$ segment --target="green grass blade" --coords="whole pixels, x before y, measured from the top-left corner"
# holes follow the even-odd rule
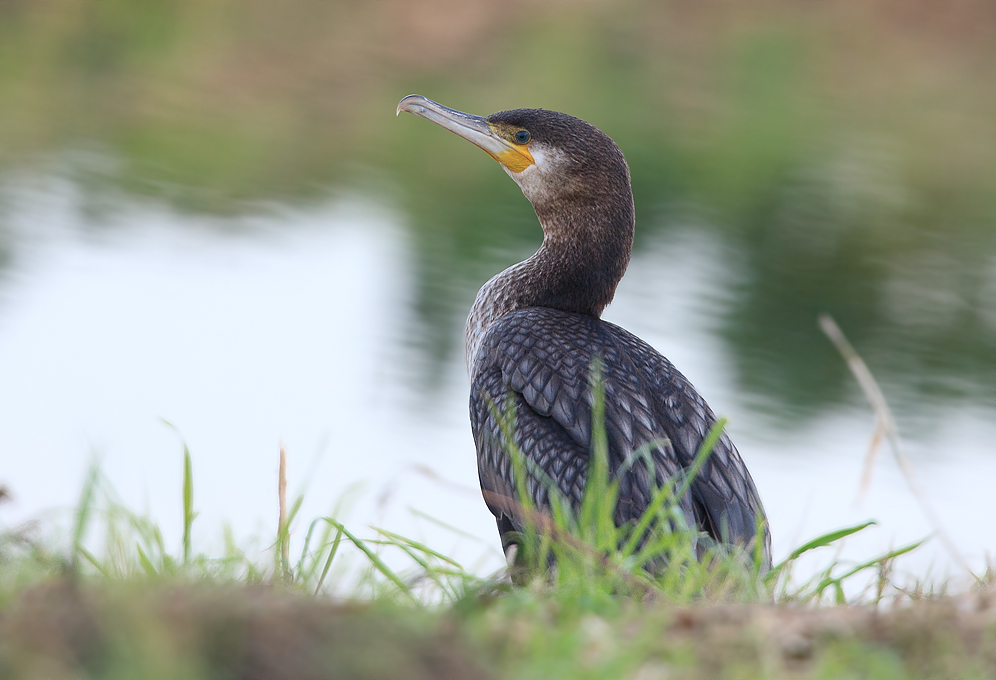
[[[95,459],[87,471],[74,519],[72,539],[73,552],[70,565],[71,571],[76,572],[78,568],[80,555],[89,556],[83,546],[83,539],[92,514],[99,478],[99,466]]]
[[[316,586],[314,594],[316,595],[320,592],[340,545],[343,534],[342,528],[338,527],[329,552],[327,557],[321,574]]]
[[[320,559],[321,553],[328,544],[328,537],[331,531],[332,527],[321,518],[317,518],[310,523],[305,538],[300,557],[294,570],[296,573],[296,580],[303,583],[307,583],[314,574]],[[309,555],[310,547],[314,532],[318,524],[324,522],[325,529],[322,535],[320,543],[323,547],[313,559],[310,567],[305,566]]]
[[[625,556],[631,555],[635,550],[640,540],[649,528],[654,519],[658,517],[665,503],[673,497],[674,479],[669,479],[663,486],[656,490],[650,503],[641,516],[639,521],[620,552]]]
[[[376,531],[386,537],[400,544],[402,543],[411,547],[427,555],[434,557],[459,569],[463,569],[462,565],[455,560],[426,546],[420,542],[405,537],[390,531],[376,527],[371,527]]]
[[[611,549],[616,547],[610,544],[615,537],[616,529],[613,517],[616,499],[613,490],[617,490],[618,484],[610,483],[608,469],[608,444],[605,423],[605,391],[601,362],[596,356],[591,363],[589,380],[592,402],[591,425],[591,446],[588,472],[579,513],[579,537],[597,547]]]
[[[809,541],[793,551],[786,560],[779,564],[775,569],[779,569],[786,562],[794,560],[807,552],[818,548],[827,546],[841,539],[861,531],[877,523],[873,519],[860,524],[832,531],[817,537]]]
[[[183,499],[183,535],[182,539],[183,559],[183,563],[188,565],[191,555],[191,530],[195,515],[193,511],[193,495],[192,462],[188,446],[184,443]]]
[[[287,518],[286,524],[289,526],[292,524],[302,505],[304,500],[303,494],[297,496],[292,506]]]
[[[928,539],[926,538],[903,547],[891,551],[881,556],[863,563],[853,568],[837,579],[838,581],[842,581],[866,569],[874,567],[883,562],[890,560],[919,548]]]
[[[455,594],[442,576],[446,574],[433,565],[424,557],[418,554],[421,551],[427,554],[435,551],[414,547],[415,542],[383,530],[373,527],[377,531],[391,540],[376,542],[379,544],[393,546],[405,552],[414,562],[420,566],[427,577],[432,580],[446,597],[453,598]],[[453,562],[447,558],[447,562]]]
[[[404,594],[414,602],[417,603],[417,599],[411,591],[410,587],[405,584],[383,561],[380,557],[369,548],[363,540],[355,536],[340,523],[332,518],[325,518],[344,534],[359,550],[365,554],[375,568],[390,581],[396,585]]]
[[[289,557],[290,527],[299,510],[303,503],[303,495],[299,495],[295,500],[289,513],[284,521],[278,528],[276,540],[274,546],[276,563],[284,581],[289,582],[294,580],[294,571],[291,567]]]
[[[155,567],[142,548],[140,544],[136,543],[136,547],[140,563],[142,567],[148,576],[158,576],[158,573]]]
[[[419,510],[409,505],[408,510],[414,515],[420,517],[454,534],[471,540],[478,543],[486,543],[481,537],[447,523],[424,512]]]
[[[710,429],[700,446],[693,463],[687,471],[681,484],[674,496],[674,502],[678,504],[687,493],[710,456],[723,433],[728,422],[726,418],[720,418]]]
[[[81,545],[77,546],[77,552],[87,561],[98,570],[103,577],[108,578],[112,578],[112,575],[108,571],[106,567],[100,563],[94,555]]]

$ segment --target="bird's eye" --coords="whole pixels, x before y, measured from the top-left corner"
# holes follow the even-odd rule
[[[514,137],[516,143],[521,144],[527,144],[530,140],[530,133],[526,130],[519,130]]]

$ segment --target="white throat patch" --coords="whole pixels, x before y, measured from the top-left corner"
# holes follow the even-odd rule
[[[506,172],[520,187],[526,198],[535,205],[543,203],[553,195],[553,189],[559,178],[562,182],[563,174],[560,169],[567,160],[565,154],[555,148],[535,141],[529,148],[535,163],[518,173],[513,172],[503,166]]]

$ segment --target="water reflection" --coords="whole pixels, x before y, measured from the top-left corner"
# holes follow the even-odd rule
[[[419,258],[399,216],[362,199],[337,200],[310,210],[273,209],[266,217],[198,220],[160,205],[121,201],[98,239],[86,230],[85,202],[74,184],[51,179],[33,183],[33,190],[8,191],[6,222],[15,238],[17,256],[6,274],[0,322],[0,431],[4,432],[3,480],[16,493],[16,506],[3,508],[8,523],[73,502],[91,451],[99,453],[108,476],[128,505],[147,510],[165,526],[167,540],[176,545],[180,531],[180,448],[177,436],[159,420],[173,422],[194,452],[198,539],[208,546],[228,521],[240,536],[273,531],[277,443],[283,441],[291,453],[291,481],[308,489],[301,517],[318,517],[358,483],[350,518],[358,526],[373,522],[427,540],[484,571],[500,564],[497,532],[477,492],[476,467],[466,411],[467,381],[459,351],[437,364],[409,339],[420,322],[412,296]],[[876,533],[850,542],[844,556],[862,557],[931,532],[892,463],[882,462],[869,497],[859,509],[850,505],[873,421],[858,399],[786,428],[757,414],[766,393],[745,391],[736,374],[737,355],[718,331],[744,277],[741,252],[700,222],[686,221],[669,224],[645,240],[606,315],[668,354],[731,423],[732,433],[750,466],[771,518],[777,557],[811,534],[874,516],[884,524]],[[993,540],[987,519],[996,512],[988,487],[996,468],[989,443],[996,434],[996,422],[983,406],[965,409],[934,405],[936,427],[906,444],[957,544],[977,566]],[[949,560],[937,544],[907,563],[915,570],[947,569]],[[450,533],[408,511],[412,507],[449,522],[481,542]],[[435,390],[427,394],[416,379],[428,364],[439,372]],[[442,484],[418,472],[424,466],[455,484]]]
[[[972,404],[995,408],[991,377],[992,357],[996,355],[996,327],[991,323],[996,301],[988,292],[996,253],[996,232],[984,222],[948,223],[902,182],[894,155],[865,148],[873,145],[866,140],[860,149],[835,149],[828,158],[799,166],[758,197],[769,199],[737,214],[726,214],[692,201],[665,201],[637,190],[637,255],[690,221],[724,247],[710,271],[716,279],[716,294],[695,301],[715,323],[715,332],[725,341],[739,389],[760,407],[758,415],[777,420],[782,427],[792,428],[827,409],[855,403],[849,372],[814,322],[821,312],[833,314],[861,349],[907,427],[933,426],[933,403]],[[404,204],[411,218],[416,259],[417,301],[426,355],[441,364],[456,349],[451,343],[480,282],[536,249],[541,234],[532,211],[513,184],[483,158],[481,170],[453,181],[415,182],[415,196]],[[660,169],[637,156],[631,163],[633,177],[652,183]],[[671,281],[669,296],[688,299],[687,281]]]
[[[221,1],[200,11],[167,1],[151,9],[94,3],[75,6],[24,3],[5,9],[0,54],[0,172],[57,165],[84,187],[82,231],[98,238],[121,196],[153,198],[205,225],[204,215],[253,215],[277,205],[320,206],[332,190],[367,193],[398,208],[413,258],[408,339],[421,351],[420,389],[435,390],[449,360],[459,352],[459,330],[478,283],[535,248],[540,235],[528,203],[490,160],[437,131],[392,116],[399,98],[415,89],[476,114],[520,106],[544,106],[584,117],[613,135],[630,160],[639,221],[637,252],[682,222],[695,221],[727,245],[724,303],[709,311],[727,348],[740,391],[786,428],[853,401],[850,378],[814,325],[817,313],[831,311],[864,353],[909,427],[930,419],[934,403],[994,406],[991,377],[996,335],[992,274],[996,255],[996,169],[991,40],[979,27],[992,25],[990,9],[977,4],[951,14],[922,1],[900,22],[876,5],[778,3],[757,13],[711,3],[694,8],[633,1],[530,6],[528,23],[489,2],[433,0],[415,10],[395,1],[381,9],[347,3],[301,0],[279,7]],[[16,234],[0,223],[0,272],[17,255]],[[217,220],[213,229],[242,229],[240,220]]]
[[[931,405],[941,402],[995,405],[988,375],[996,349],[996,328],[989,322],[996,300],[986,294],[996,242],[985,229],[925,221],[922,206],[912,207],[918,200],[898,180],[898,170],[884,158],[854,154],[823,166],[807,168],[787,181],[775,204],[758,218],[740,244],[745,278],[736,285],[736,301],[723,318],[723,333],[738,358],[736,366],[744,388],[774,397],[773,412],[787,424],[848,400],[850,379],[812,321],[823,310],[835,314],[859,346],[908,426],[924,425],[916,420],[932,421]]]
[[[4,478],[16,495],[15,516],[22,518],[50,508],[63,508],[75,498],[92,449],[125,502],[162,520],[169,540],[178,540],[180,450],[177,436],[159,420],[173,422],[195,455],[197,505],[202,539],[215,539],[223,522],[231,522],[238,536],[247,536],[273,521],[276,446],[282,440],[292,454],[292,480],[310,487],[303,517],[320,516],[354,484],[368,482],[355,511],[364,523],[380,515],[375,494],[391,481],[412,476],[412,464],[428,465],[463,480],[477,475],[469,429],[451,426],[465,414],[464,386],[428,419],[410,405],[415,399],[406,386],[409,267],[398,220],[368,205],[346,202],[242,222],[235,238],[157,206],[123,205],[112,223],[133,225],[96,241],[78,237],[83,217],[73,186],[51,181],[45,193],[21,195],[13,224],[49,226],[48,238],[36,238],[8,279],[0,332],[0,380],[3,384],[0,425],[5,437]],[[441,517],[466,504],[460,515],[490,525],[488,511],[458,495],[453,499],[415,478],[391,495],[392,510],[403,515],[408,504]]]
[[[881,381],[936,501],[968,553],[993,544],[981,518],[994,514],[981,480],[992,478],[996,331],[996,136],[992,5],[913,2],[898,16],[890,3],[650,3],[639,0],[508,5],[479,0],[369,3],[303,0],[278,4],[221,0],[213,3],[9,3],[0,12],[0,429],[10,442],[0,460],[25,513],[70,502],[90,445],[101,449],[121,491],[162,518],[177,516],[177,442],[156,418],[175,420],[197,454],[204,527],[228,518],[246,528],[267,516],[276,440],[285,436],[298,471],[321,450],[305,515],[318,515],[353,479],[399,480],[390,521],[408,522],[404,504],[464,517],[483,536],[494,533],[478,498],[449,494],[410,472],[410,461],[430,462],[475,487],[460,346],[463,320],[481,281],[536,249],[541,233],[527,201],[491,160],[435,129],[392,117],[399,98],[415,90],[474,114],[521,106],[543,106],[585,117],[615,138],[630,161],[639,222],[634,262],[608,314],[670,355],[732,424],[775,521],[776,553],[802,535],[874,514],[890,523],[877,540],[916,538],[927,529],[886,462],[865,510],[845,511],[871,427],[870,416],[842,362],[816,328],[817,313],[832,312]],[[375,501],[367,500],[356,516],[376,517]]]

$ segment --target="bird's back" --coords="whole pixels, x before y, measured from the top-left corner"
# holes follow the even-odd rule
[[[609,471],[620,481],[616,520],[619,524],[641,516],[657,486],[688,469],[716,418],[704,400],[668,360],[639,338],[615,325],[590,316],[541,307],[529,307],[507,314],[490,326],[472,362],[471,417],[481,484],[507,545],[509,532],[522,530],[521,520],[509,506],[495,503],[494,498],[516,498],[512,464],[503,442],[502,426],[495,417],[495,409],[504,409],[511,394],[514,401],[514,440],[521,452],[547,474],[576,508],[581,503],[591,453],[593,394],[589,384],[592,364],[597,358],[605,397],[605,427],[608,443]],[[751,477],[728,436],[722,435],[680,506],[690,526],[696,525],[718,540],[746,545],[753,541],[763,510]],[[527,482],[531,499],[540,509],[548,506],[547,490],[532,476]],[[642,448],[651,452],[654,471],[633,462],[633,454]],[[770,538],[765,526],[761,540],[766,563],[770,561]]]

